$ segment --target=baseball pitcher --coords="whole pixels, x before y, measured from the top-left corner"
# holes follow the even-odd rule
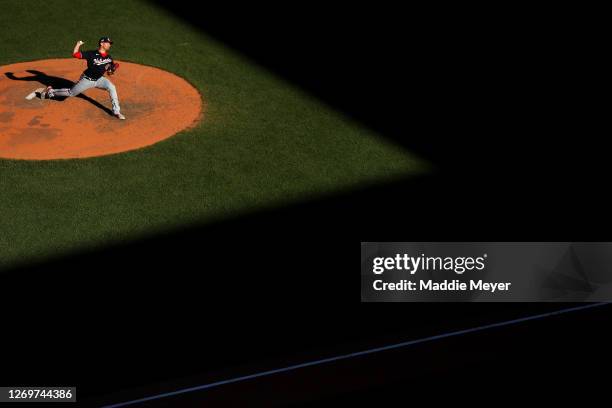
[[[107,37],[102,37],[99,41],[99,46],[98,50],[86,51],[80,51],[80,47],[85,43],[82,41],[78,41],[75,46],[73,52],[74,57],[80,59],[85,59],[87,62],[87,68],[82,74],[78,82],[72,88],[54,89],[49,86],[41,94],[41,99],[50,99],[56,97],[71,97],[76,96],[85,91],[94,87],[107,90],[111,96],[112,109],[114,116],[121,120],[125,120],[125,116],[121,114],[117,91],[115,85],[107,78],[103,75],[113,75],[119,66],[108,53],[113,43],[111,39]]]

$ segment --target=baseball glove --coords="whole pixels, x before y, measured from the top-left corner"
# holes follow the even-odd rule
[[[118,63],[111,63],[113,64],[108,64],[106,67],[106,73],[109,75],[114,75],[119,65]]]

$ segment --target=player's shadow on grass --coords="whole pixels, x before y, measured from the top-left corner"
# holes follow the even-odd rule
[[[72,88],[76,83],[64,78],[48,75],[43,72],[35,70],[26,70],[26,72],[33,74],[33,76],[23,77],[17,77],[11,72],[5,72],[5,76],[11,80],[24,81],[31,81],[38,82],[45,86],[50,86],[55,89],[68,88]],[[112,110],[106,107],[97,101],[83,94],[76,96],[92,104],[98,108],[104,111],[109,115],[113,115]],[[60,101],[64,101],[68,97],[54,97],[53,100]]]

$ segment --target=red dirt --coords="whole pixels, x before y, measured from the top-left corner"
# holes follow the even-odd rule
[[[117,87],[122,112],[128,120],[119,120],[91,102],[77,97],[68,98],[63,101],[34,99],[26,100],[26,96],[35,89],[45,87],[45,79],[16,80],[37,76],[25,70],[39,71],[50,77],[57,77],[77,82],[85,66],[85,62],[74,59],[53,59],[7,65],[0,67],[0,158],[36,160],[83,158],[112,154],[145,147],[170,137],[184,129],[193,126],[202,118],[202,100],[197,90],[184,79],[160,69],[121,61],[117,74],[109,78]],[[110,98],[106,90],[90,89],[83,94],[111,110]]]

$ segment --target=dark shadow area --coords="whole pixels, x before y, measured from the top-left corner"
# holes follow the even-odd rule
[[[26,72],[33,74],[33,76],[25,77],[17,77],[11,72],[5,72],[5,76],[11,80],[24,81],[32,81],[37,82],[45,86],[50,86],[55,89],[68,88],[72,88],[76,83],[64,78],[48,75],[43,72],[35,70],[26,70]],[[106,107],[97,101],[83,94],[80,94],[76,96],[88,102],[112,116],[113,114],[112,110]],[[57,97],[52,100],[58,101],[62,101],[66,99],[66,97]]]
[[[606,157],[601,151],[605,144],[597,129],[603,122],[603,107],[596,95],[596,78],[603,68],[602,64],[586,63],[583,56],[597,52],[596,40],[575,25],[570,34],[562,19],[550,18],[551,11],[534,5],[527,10],[492,7],[486,11],[477,6],[419,3],[408,5],[383,1],[375,5],[314,2],[302,5],[273,3],[261,4],[206,4],[206,12],[194,13],[193,5],[186,1],[150,0],[155,5],[288,81],[397,144],[428,159],[445,171],[469,173],[511,186],[518,181],[536,190],[539,186],[531,180],[532,173],[550,172],[561,178],[577,174],[598,178],[601,171],[609,172]]]
[[[389,183],[302,204],[297,204],[205,225],[198,225],[141,240],[3,272],[1,279],[3,308],[24,316],[41,316],[34,331],[29,319],[15,320],[12,329],[21,336],[8,338],[6,348],[35,348],[41,353],[54,352],[41,366],[34,355],[5,358],[4,367],[14,381],[35,377],[38,382],[78,383],[82,398],[95,398],[109,394],[144,387],[148,384],[184,383],[181,378],[213,380],[282,366],[314,358],[462,328],[554,309],[558,304],[426,304],[359,304],[360,281],[354,269],[360,237],[369,240],[498,240],[521,236],[531,228],[530,239],[552,240],[576,229],[581,220],[568,219],[564,224],[533,202],[530,208],[541,213],[539,229],[535,232],[529,220],[507,213],[490,220],[487,209],[506,200],[517,206],[520,198],[489,194],[476,200],[463,197],[468,179],[423,177]],[[36,332],[54,332],[41,343]]]
[[[144,407],[215,407],[238,406],[260,407],[381,406],[404,406],[411,401],[431,400],[467,403],[471,406],[490,406],[492,400],[502,399],[520,404],[528,398],[533,401],[566,403],[569,398],[596,405],[598,397],[594,394],[585,395],[585,389],[606,387],[607,376],[596,373],[583,374],[590,361],[596,361],[603,367],[612,361],[610,353],[600,353],[609,347],[612,334],[603,332],[597,327],[605,326],[611,312],[602,308],[554,317],[517,326],[452,338],[344,361],[335,362],[192,393],[169,397],[140,405]],[[130,401],[117,397],[103,402]],[[557,392],[562,383],[563,392]],[[421,309],[417,304],[412,311]]]

